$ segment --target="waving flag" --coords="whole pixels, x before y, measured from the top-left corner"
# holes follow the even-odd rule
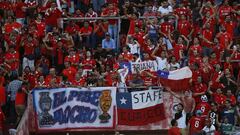
[[[163,71],[161,70],[157,71],[158,76],[160,77],[160,81],[163,86],[167,86],[171,88],[174,91],[180,91],[189,89],[190,85],[189,87],[189,81],[192,77],[192,72],[189,67],[185,67],[177,70],[171,71]]]
[[[157,89],[159,90],[151,90],[139,91],[128,93],[118,93],[116,99],[117,97],[117,104],[118,120],[118,124],[121,125],[138,126],[145,125],[163,120],[165,119],[164,107],[163,103],[162,90]]]

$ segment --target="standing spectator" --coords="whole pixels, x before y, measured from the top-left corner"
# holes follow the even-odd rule
[[[169,39],[169,35],[171,35],[174,30],[174,28],[172,24],[168,22],[170,21],[169,20],[168,17],[164,17],[164,22],[160,24],[160,26],[159,33],[163,36],[163,40],[164,44],[168,45],[167,46],[168,51],[169,50],[173,49],[172,45]]]
[[[181,96],[172,91],[171,90],[171,89],[167,87],[166,90],[169,92],[174,96],[180,100],[183,105],[184,109],[184,110],[186,113],[186,124],[187,124],[192,115],[193,115],[196,104],[194,98],[192,97],[192,93],[189,91],[185,91],[183,96],[182,94]]]
[[[230,123],[229,122],[228,118],[226,117],[224,117],[223,120],[223,122],[219,124],[220,126],[220,130],[223,135],[227,135],[234,130],[234,125]]]
[[[161,5],[158,9],[159,12],[162,17],[170,15],[173,11],[173,9],[171,5],[170,6],[167,0],[165,0],[161,2]]]
[[[208,22],[205,26],[205,28],[204,28],[200,37],[201,37],[203,41],[202,40],[201,45],[203,48],[203,56],[210,56],[210,54],[211,54],[213,50],[212,49],[212,45],[214,44],[213,41],[213,32],[210,28],[210,24]]]
[[[17,0],[17,1],[14,5],[14,10],[16,17],[16,21],[22,25],[24,26],[25,22],[25,18],[26,16],[25,11],[26,13],[26,7],[27,5],[23,2],[21,1],[23,0]]]
[[[233,125],[236,125],[237,121],[237,113],[234,107],[231,106],[231,101],[230,100],[226,100],[225,103],[225,107],[221,113],[221,115],[220,113],[221,118],[225,118],[226,117],[227,118],[229,123]]]
[[[57,22],[59,18],[60,18],[62,14],[60,10],[57,8],[56,3],[53,2],[51,5],[51,7],[46,10],[45,14],[47,29],[46,27],[46,32],[48,32],[52,31],[53,27],[54,27],[58,26],[58,22]]]
[[[23,41],[21,45],[22,46],[24,47],[24,56],[22,66],[24,70],[26,66],[29,66],[32,71],[36,70],[35,69],[34,63],[35,61],[35,49],[38,45],[38,44],[37,40],[33,37],[34,36],[29,34],[28,38],[26,39],[28,40]]]
[[[93,24],[93,32],[92,37],[93,35],[92,40],[92,45],[95,49],[98,44],[101,44],[102,40],[103,40],[105,35],[104,35],[108,30],[108,21],[97,20],[97,22]]]
[[[111,37],[114,39],[115,43],[117,42],[117,38],[118,38],[117,36],[118,32],[117,34],[118,30],[117,21],[116,19],[110,19],[109,22],[108,32],[109,32]],[[114,17],[118,16],[119,12],[119,9],[116,7],[115,6],[113,3],[109,3],[107,8],[105,9],[103,17]]]
[[[10,75],[18,74],[18,71],[20,63],[19,58],[20,60],[19,52],[14,49],[14,46],[10,45],[12,46],[9,46],[9,50],[8,51],[5,55],[5,61],[10,67]]]
[[[197,81],[193,86],[193,95],[195,99],[195,101],[197,104],[201,102],[201,96],[205,95],[206,91],[207,93],[208,88],[206,84],[202,82],[202,77],[200,76],[197,77]]]
[[[18,78],[18,75],[17,74],[13,76],[12,80],[9,84],[7,90],[7,92],[10,96],[9,103],[10,101],[8,108],[9,106],[9,119],[10,123],[15,123],[16,121],[16,114],[14,106],[15,106],[16,95],[17,91],[21,88],[22,84],[22,80],[21,82]]]
[[[18,90],[16,94],[15,107],[17,115],[17,123],[20,122],[22,116],[23,116],[26,106],[26,99],[28,91],[28,83],[24,82],[23,81],[22,85]]]
[[[202,128],[203,129],[205,121],[205,119],[201,116],[202,112],[201,110],[197,110],[196,112],[196,116],[193,116],[190,120],[188,126],[189,130],[189,134],[192,135],[193,135],[201,133]]]
[[[167,60],[167,56],[166,58],[167,52],[166,51],[162,51],[161,54],[161,56],[159,57],[155,55],[155,54],[159,48],[159,43],[158,45],[154,50],[151,55],[152,57],[156,59],[158,66],[158,70],[167,70],[168,61]]]
[[[100,12],[103,5],[105,4],[105,0],[92,0],[94,12],[95,10],[98,14]]]
[[[89,22],[85,21],[83,26],[81,29],[80,27],[79,34],[78,34],[80,38],[80,42],[81,40],[83,44],[87,47],[93,48],[93,45],[92,47],[90,43],[91,41],[91,35],[93,31],[93,29],[89,24]]]
[[[139,54],[140,56],[140,46],[137,40],[136,41],[133,37],[129,36],[128,36],[126,40],[126,44],[130,49],[130,53],[133,54]]]
[[[181,15],[180,18],[180,20],[178,20],[178,24],[177,28],[180,34],[186,36],[184,37],[188,37],[190,40],[192,36],[194,30],[192,25],[187,19],[185,15]]]
[[[216,135],[214,133],[216,130],[216,128],[212,123],[210,119],[206,119],[205,122],[205,127],[201,130],[208,135]]]
[[[95,12],[94,12],[92,8],[89,8],[87,14],[86,12],[85,17],[94,18],[94,17],[98,17],[98,14]],[[88,22],[92,25],[94,21],[95,23],[96,21],[97,20],[92,20]]]

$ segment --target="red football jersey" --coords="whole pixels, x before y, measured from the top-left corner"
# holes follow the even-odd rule
[[[205,119],[203,117],[193,116],[190,120],[189,122],[190,126],[190,135],[197,133],[202,130],[205,124]]]

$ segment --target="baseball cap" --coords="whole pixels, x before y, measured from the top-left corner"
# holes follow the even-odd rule
[[[107,32],[106,31],[105,36],[110,36],[110,34],[111,33]]]

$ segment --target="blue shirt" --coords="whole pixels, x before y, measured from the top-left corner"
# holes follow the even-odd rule
[[[111,49],[116,49],[115,41],[111,38],[108,42],[106,39],[103,39],[102,41],[102,48]]]

